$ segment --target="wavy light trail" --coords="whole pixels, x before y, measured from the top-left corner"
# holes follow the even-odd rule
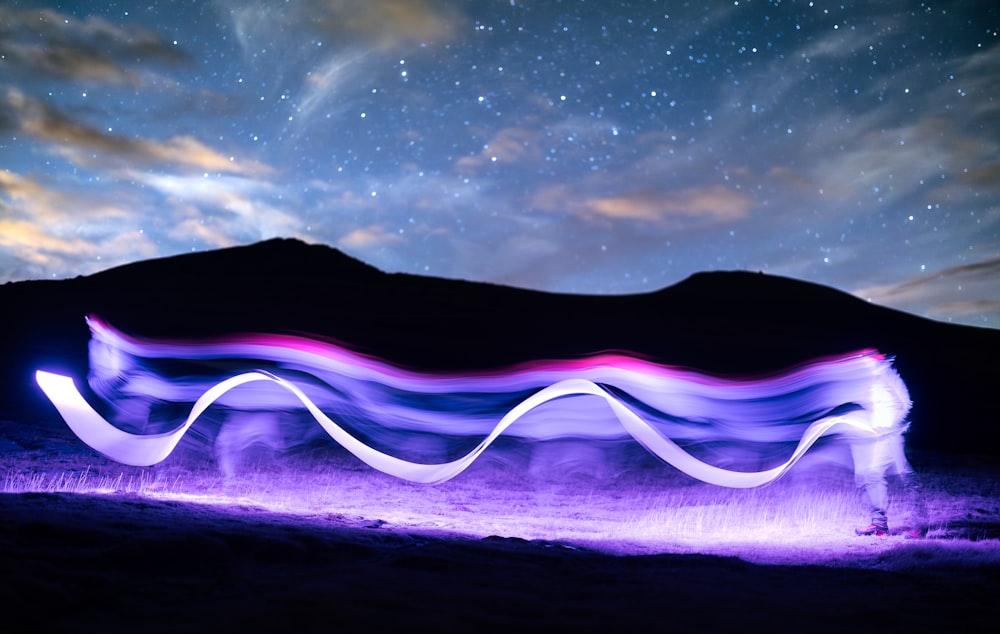
[[[77,436],[96,450],[127,465],[146,466],[163,461],[210,406],[219,402],[231,408],[306,409],[333,439],[372,468],[417,483],[441,483],[463,472],[503,433],[536,440],[569,436],[596,440],[629,436],[660,458],[690,476],[715,485],[740,488],[761,486],[785,474],[821,438],[832,434],[870,437],[903,432],[910,403],[904,384],[885,357],[872,350],[815,361],[781,374],[745,380],[725,379],[612,354],[573,360],[537,362],[493,374],[465,375],[419,374],[315,340],[295,337],[256,335],[202,342],[167,342],[132,339],[92,318],[91,387],[110,401],[143,397],[194,403],[183,425],[162,433],[130,433],[111,424],[88,404],[69,377],[38,371],[36,381]],[[404,460],[367,445],[324,412],[323,404],[352,420],[362,417],[377,428],[484,437],[473,449],[455,460],[430,465]],[[796,443],[779,465],[760,471],[736,471],[709,464],[681,448],[672,438],[721,443]],[[222,379],[157,371],[163,360],[210,363],[234,374]],[[266,366],[269,371],[231,371]],[[253,382],[256,390],[235,390]],[[594,407],[593,396],[607,405]]]

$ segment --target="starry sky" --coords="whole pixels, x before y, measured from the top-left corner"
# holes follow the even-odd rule
[[[225,0],[198,2],[5,2],[0,7],[0,282],[74,277],[136,260],[243,244],[280,236],[334,246],[381,269],[563,292],[617,295],[657,290],[704,270],[747,269],[812,281],[933,319],[1000,328],[1000,11],[989,2],[870,2],[774,1],[679,2],[552,0]]]

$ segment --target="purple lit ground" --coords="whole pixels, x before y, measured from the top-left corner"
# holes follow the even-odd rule
[[[923,477],[932,520],[929,539],[857,538],[851,528],[865,520],[863,505],[843,467],[810,470],[807,462],[771,487],[735,491],[697,483],[642,453],[617,454],[618,462],[587,461],[594,447],[578,447],[577,462],[550,469],[552,457],[566,452],[544,445],[528,452],[504,445],[454,480],[434,487],[409,484],[371,470],[337,448],[319,445],[290,455],[250,454],[229,479],[192,446],[153,468],[130,468],[102,459],[70,436],[53,433],[42,439],[24,424],[3,423],[0,549],[8,575],[0,599],[14,606],[45,602],[52,624],[105,630],[113,608],[115,629],[138,625],[151,629],[277,619],[309,619],[326,610],[392,622],[437,624],[452,628],[470,625],[675,624],[674,631],[824,617],[820,630],[904,623],[913,632],[943,623],[987,630],[998,614],[992,606],[1000,586],[1000,464],[986,460],[920,454],[914,461]]]

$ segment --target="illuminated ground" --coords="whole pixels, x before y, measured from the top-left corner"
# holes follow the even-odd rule
[[[291,453],[252,449],[224,475],[209,453],[194,445],[152,468],[128,467],[100,457],[67,434],[38,441],[7,424],[2,491],[15,493],[36,492],[131,496],[153,500],[188,502],[220,508],[239,508],[252,515],[277,513],[353,526],[376,526],[382,530],[474,537],[498,536],[553,542],[618,554],[697,553],[736,556],[752,562],[862,566],[885,565],[896,549],[912,550],[918,542],[903,543],[902,529],[909,525],[909,512],[899,499],[892,521],[894,535],[887,539],[858,539],[852,528],[866,523],[865,504],[853,484],[852,474],[841,466],[804,462],[774,485],[748,490],[729,489],[698,483],[636,448],[603,451],[581,442],[499,445],[467,472],[439,486],[411,484],[377,472],[328,442]],[[1000,464],[983,459],[922,455],[916,457],[932,519],[928,539],[918,543],[1000,562]]]
[[[120,622],[151,626],[144,615],[158,611],[187,623],[213,623],[237,605],[245,618],[286,617],[294,605],[313,615],[327,598],[348,611],[393,619],[457,626],[461,623],[598,623],[637,605],[646,611],[628,616],[637,626],[656,619],[648,610],[671,594],[682,604],[672,606],[681,629],[698,627],[697,613],[719,625],[768,621],[767,607],[841,615],[823,626],[833,630],[867,614],[893,613],[915,631],[955,613],[968,632],[996,617],[991,605],[1000,583],[1000,464],[980,458],[919,455],[913,461],[923,476],[932,522],[928,539],[856,538],[851,529],[866,519],[850,473],[837,466],[811,470],[807,464],[772,486],[742,492],[699,484],[639,452],[624,462],[587,466],[588,449],[576,447],[576,460],[551,469],[553,457],[566,449],[506,447],[453,480],[434,487],[408,484],[378,473],[335,448],[321,444],[288,456],[262,451],[250,455],[226,478],[205,454],[191,448],[150,469],[128,468],[102,459],[68,435],[32,436],[26,426],[6,423],[1,434],[4,463],[1,503],[6,524],[0,539],[14,573],[1,598],[13,605],[43,595],[55,603],[54,624],[87,623],[104,632],[104,608],[114,608]],[[744,615],[713,613],[717,600],[737,606]],[[891,518],[900,529],[910,518],[902,511]],[[543,617],[545,599],[560,607]],[[280,605],[254,599],[281,595]],[[500,610],[497,597],[518,608]],[[462,606],[447,598],[464,595]]]

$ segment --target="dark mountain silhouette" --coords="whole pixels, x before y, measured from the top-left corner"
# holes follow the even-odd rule
[[[348,347],[418,369],[455,371],[493,368],[534,359],[578,356],[605,350],[627,351],[660,362],[724,374],[756,374],[779,370],[821,356],[873,347],[897,357],[897,366],[913,396],[911,445],[924,450],[997,454],[992,414],[993,365],[1000,354],[1000,331],[941,323],[884,308],[820,285],[754,272],[702,272],[658,292],[620,296],[590,296],[547,293],[488,284],[382,272],[333,249],[284,238],[251,245],[140,262],[69,280],[8,283],[0,288],[0,416],[48,420],[56,416],[33,383],[33,371],[41,367],[85,376],[89,334],[83,317],[94,313],[121,330],[146,337],[198,337],[239,332],[303,333],[337,341]]]

